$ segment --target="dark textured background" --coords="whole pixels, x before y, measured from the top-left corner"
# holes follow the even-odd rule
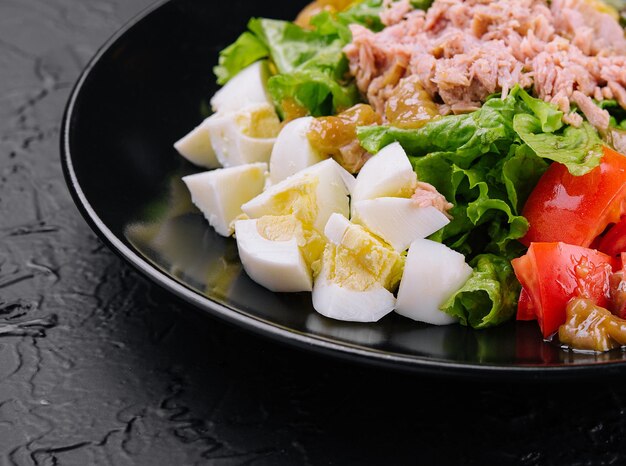
[[[623,380],[590,380],[546,385],[425,378],[351,365],[281,346],[207,318],[202,318],[146,281],[105,248],[80,217],[64,184],[58,156],[59,125],[65,101],[82,67],[106,38],[137,12],[149,4],[149,0],[0,0],[0,465],[39,465],[326,464],[626,464],[625,428],[626,390]]]

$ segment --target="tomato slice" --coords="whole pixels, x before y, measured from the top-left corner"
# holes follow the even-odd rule
[[[533,306],[532,300],[529,294],[525,288],[523,288],[520,294],[518,302],[518,307],[516,319],[521,321],[536,320],[536,312]]]
[[[554,162],[542,177],[527,201],[522,212],[530,224],[529,230],[521,241],[527,246],[534,242],[551,242],[560,241],[565,243],[587,247],[612,223],[618,222],[621,216],[626,214],[626,157],[606,147],[604,147],[604,156],[600,165],[589,173],[579,177],[571,175],[564,165]]]
[[[626,251],[626,215],[621,220],[608,231],[599,241],[597,249],[611,256],[616,256]]]
[[[610,295],[609,279],[612,274],[613,258],[601,252],[578,246],[557,242],[551,243],[532,243],[526,255],[512,261],[516,275],[523,287],[522,293],[526,292],[528,298],[523,298],[518,305],[518,316],[528,316],[529,309],[533,308],[545,339],[556,332],[566,319],[566,305],[572,298],[581,297],[593,300],[597,305],[606,308],[609,303]],[[529,299],[531,303],[525,303],[524,299]]]

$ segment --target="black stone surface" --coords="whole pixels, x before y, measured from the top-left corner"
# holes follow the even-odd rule
[[[58,156],[59,123],[69,91],[83,66],[110,34],[150,2],[145,0],[0,0],[0,465],[62,465],[313,464],[626,464],[626,390],[623,379],[569,381],[557,384],[488,382],[420,377],[353,365],[282,346],[197,314],[138,275],[103,246],[79,215],[64,184]]]

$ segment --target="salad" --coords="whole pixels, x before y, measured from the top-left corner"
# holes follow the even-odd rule
[[[215,74],[222,87],[211,99],[213,114],[174,145],[181,155],[197,165],[211,170],[184,177],[193,201],[220,235],[235,236],[242,265],[252,280],[275,292],[311,291],[314,310],[330,318],[373,323],[391,312],[434,325],[458,323],[478,329],[495,326],[513,318],[537,321],[545,339],[557,336],[564,347],[602,352],[626,343],[626,155],[626,46],[619,7],[599,0],[315,0],[293,22],[253,17],[239,38],[221,52]]]

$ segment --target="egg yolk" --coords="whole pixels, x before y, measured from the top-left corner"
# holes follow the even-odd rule
[[[390,291],[396,290],[401,278],[404,265],[404,257],[368,232],[362,227],[358,225],[350,225],[346,230],[339,245],[328,244],[324,252],[323,262],[328,265],[328,279],[337,284],[355,291],[366,291],[378,283]]]
[[[320,259],[325,248],[326,242],[320,233],[319,233],[309,225],[304,224],[292,215],[283,215],[281,216],[263,216],[257,220],[257,230],[259,234],[266,239],[273,241],[288,241],[295,238],[305,261],[310,268]]]
[[[317,188],[319,184],[319,179],[311,175],[306,175],[299,178],[295,182],[288,185],[282,190],[274,194],[271,198],[271,205],[267,208],[272,214],[277,216],[288,215],[293,215],[304,224],[309,225],[313,225],[317,217],[319,210],[317,200]]]
[[[276,137],[280,130],[281,125],[277,115],[274,109],[271,105],[262,105],[247,111],[238,112],[235,117],[237,126],[241,129],[242,133],[253,138],[271,138]]]

